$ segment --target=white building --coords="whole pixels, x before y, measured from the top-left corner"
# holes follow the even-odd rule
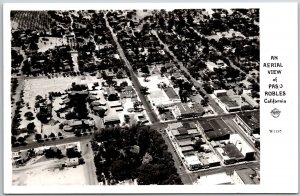
[[[227,95],[227,91],[225,90],[214,90],[213,94],[217,97],[222,96],[226,96]]]
[[[211,175],[206,176],[202,176],[194,183],[197,185],[227,185],[234,184],[234,183],[231,177],[229,176],[224,172],[223,173],[219,173]]]
[[[230,137],[229,142],[234,144],[238,149],[245,157],[246,160],[252,160],[254,157],[255,152],[256,152],[254,148],[248,144],[248,142],[243,139],[239,134],[231,134]]]
[[[192,156],[186,156],[184,157],[184,161],[186,165],[189,170],[196,170],[201,168],[202,164],[199,159],[198,156],[194,155],[190,155]]]

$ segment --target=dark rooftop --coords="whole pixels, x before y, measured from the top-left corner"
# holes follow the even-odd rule
[[[221,99],[219,100],[228,106],[231,107],[236,107],[239,105],[229,97],[227,95],[225,96],[221,96],[217,98]]]
[[[228,157],[233,158],[243,158],[244,156],[238,149],[235,145],[230,143],[230,144],[225,145],[223,148],[224,151]]]
[[[259,184],[259,179],[255,177],[257,176],[256,172],[253,169],[249,168],[244,168],[246,169],[236,170],[236,172],[244,183],[245,184]]]
[[[183,124],[182,122],[183,127],[187,129],[196,129],[197,128],[194,122],[184,122]]]
[[[213,131],[213,127],[210,125],[208,121],[199,121],[199,122],[201,126],[205,132],[209,131]]]
[[[181,136],[182,135],[188,134],[188,132],[186,128],[184,127],[180,127],[177,129]]]
[[[217,141],[218,140],[222,140],[229,139],[230,135],[230,134],[224,131],[220,130],[215,130],[217,131],[213,131],[205,132],[206,136],[209,141],[213,140]]]
[[[208,121],[211,126],[212,126],[214,131],[223,131],[224,133],[228,133],[228,134],[232,133],[230,129],[222,119],[215,119]]]
[[[257,112],[253,113],[242,113],[236,114],[252,129],[258,129],[260,126],[260,114]]]

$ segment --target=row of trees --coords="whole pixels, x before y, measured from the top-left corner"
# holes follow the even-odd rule
[[[94,162],[95,160],[96,171],[99,181],[104,180],[103,175],[111,184],[126,180],[137,179],[138,184],[146,185],[151,184],[182,184],[181,180],[178,175],[170,152],[168,152],[168,148],[164,140],[158,132],[147,127],[142,127],[135,126],[128,128],[121,128],[119,127],[103,129],[95,134],[91,144],[95,154]]]

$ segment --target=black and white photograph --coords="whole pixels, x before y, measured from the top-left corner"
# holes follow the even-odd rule
[[[149,185],[163,187],[167,185],[180,186],[192,184],[196,191],[202,187],[228,185],[234,190],[234,186],[261,185],[260,136],[261,125],[260,110],[261,105],[271,100],[268,93],[260,90],[260,68],[282,68],[281,64],[261,64],[261,11],[259,7],[203,7],[199,6],[195,8],[164,7],[160,9],[140,6],[136,8],[90,9],[79,8],[51,9],[46,6],[28,9],[9,9],[9,36],[10,48],[6,48],[10,54],[10,91],[10,134],[10,160],[11,186],[16,189],[20,187],[62,187],[67,186],[92,187],[131,187]],[[281,107],[277,107],[267,114],[274,119],[280,117]],[[266,138],[262,138],[262,151],[265,142]]]

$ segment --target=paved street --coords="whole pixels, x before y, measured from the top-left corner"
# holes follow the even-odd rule
[[[81,146],[82,156],[84,158],[85,164],[83,165],[85,169],[85,175],[87,175],[86,178],[87,178],[89,182],[88,184],[91,185],[98,185],[98,182],[96,174],[96,168],[94,162],[94,155],[91,147],[90,140],[88,139],[86,139],[80,142]]]
[[[168,45],[163,42],[158,35],[156,30],[152,30],[151,32],[157,37],[160,43],[161,44],[163,45],[165,50],[170,53],[170,54],[173,58],[174,61],[180,66],[180,70],[184,71],[190,78],[191,82],[193,83],[195,87],[199,87],[200,89],[200,91],[204,92],[206,95],[207,93],[203,88],[201,84],[194,78],[192,76],[185,66],[184,66],[182,62],[180,62],[174,54],[169,48]],[[209,96],[208,95],[209,101],[209,105],[214,109],[217,114],[224,114],[224,110]]]
[[[89,136],[83,136],[79,137],[73,136],[75,137],[69,137],[62,139],[52,140],[41,143],[33,142],[35,143],[30,143],[25,146],[16,147],[12,148],[14,150],[12,151],[17,151],[26,149],[35,148],[40,146],[55,145],[70,142],[78,141],[83,140],[88,138],[92,138],[92,135],[87,135]],[[163,129],[167,127],[168,125],[169,124],[177,122],[188,122],[200,120],[209,120],[218,118],[223,117],[231,117],[235,116],[238,112],[236,112],[234,113],[224,114],[216,116],[212,116],[195,118],[190,119],[176,120],[165,122],[158,122],[151,125],[150,126],[154,129]],[[257,111],[246,111],[243,113],[252,113]],[[238,126],[237,128],[233,128],[235,129],[239,128],[240,129]]]
[[[152,106],[150,102],[146,96],[142,94],[140,90],[142,86],[138,80],[137,76],[136,76],[130,63],[125,55],[123,50],[119,43],[117,38],[107,19],[106,14],[105,16],[106,24],[107,26],[110,30],[113,38],[117,46],[117,49],[120,56],[124,61],[130,73],[131,79],[134,87],[141,101],[142,102],[149,117],[151,122],[154,123],[159,121],[159,120],[152,108]]]
[[[181,159],[177,153],[173,145],[172,146],[172,141],[170,139],[167,135],[168,134],[162,133],[162,137],[163,137],[167,145],[169,150],[173,157],[175,166],[179,175],[180,175],[181,179],[184,185],[185,184],[192,184],[195,179],[193,179],[192,174],[185,172],[185,168]]]

